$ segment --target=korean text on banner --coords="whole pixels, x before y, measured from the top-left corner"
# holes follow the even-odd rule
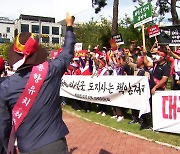
[[[144,76],[98,76],[93,77],[89,76],[64,75],[61,82],[61,87],[60,91],[61,96],[62,96],[79,100],[88,101],[94,103],[103,104],[112,106],[116,106],[134,109],[140,110],[140,115],[150,112],[150,107],[149,102],[150,92],[149,87],[148,78]]]
[[[153,130],[167,132],[176,133],[180,134],[180,91],[178,90],[174,91],[173,90],[169,91],[156,91],[152,98],[152,102],[153,120]]]
[[[134,24],[134,28],[138,27],[150,21],[152,21],[152,7],[150,2],[146,4],[141,7],[140,7],[134,11],[133,12],[133,18]]]

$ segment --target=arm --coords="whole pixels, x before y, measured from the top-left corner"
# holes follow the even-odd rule
[[[148,62],[147,55],[147,50],[145,49],[143,49],[142,54],[144,58],[144,63],[146,67],[153,67],[153,63],[149,61]]]
[[[173,56],[175,58],[180,60],[180,56],[172,51],[169,46],[166,46],[167,50],[170,55],[170,52]]]
[[[137,68],[137,64],[135,64],[131,62],[128,63],[128,64],[133,70],[133,71]]]
[[[98,66],[99,65],[99,61],[97,60],[96,55],[95,53],[92,53],[92,60],[96,63],[94,64]]]
[[[158,82],[160,83],[158,83],[152,88],[151,93],[154,94],[157,88],[158,88],[164,85],[164,82],[165,84],[168,80],[168,77],[167,76],[163,76],[161,80]]]
[[[79,57],[80,62],[82,66],[83,69],[85,67],[85,63],[81,57]]]
[[[63,74],[64,74],[64,73],[67,69],[67,68],[69,65],[71,59],[73,58],[74,54],[74,52],[75,36],[73,32],[73,28],[72,26],[74,22],[74,17],[71,17],[68,13],[66,16],[67,30],[65,40],[64,46],[62,51],[56,59],[51,62],[58,70],[60,72]]]

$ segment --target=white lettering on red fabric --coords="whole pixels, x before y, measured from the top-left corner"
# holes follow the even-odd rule
[[[37,67],[41,73],[44,69],[45,69],[43,64],[38,65]]]
[[[22,104],[25,104],[25,106],[29,106],[27,105],[29,104],[31,100],[32,99],[25,97],[22,102]]]
[[[30,95],[34,95],[32,94],[37,91],[35,91],[35,86],[31,86],[30,90],[29,88],[28,90]]]
[[[15,116],[19,119],[20,119],[22,115],[22,111],[21,113],[18,109],[15,113]]]
[[[41,75],[42,74],[37,74],[36,72],[34,75],[35,83],[38,83],[40,79],[41,80],[42,80]]]

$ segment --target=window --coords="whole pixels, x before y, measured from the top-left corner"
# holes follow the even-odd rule
[[[42,34],[49,34],[49,26],[42,26]]]
[[[10,33],[10,27],[7,27],[6,29],[7,33]]]
[[[29,25],[25,24],[21,24],[21,32],[29,32]]]
[[[52,27],[52,34],[55,35],[59,35],[59,27]]]
[[[59,44],[59,38],[52,38],[52,43],[55,43]]]
[[[42,37],[42,43],[49,43],[49,37]]]
[[[39,25],[32,25],[32,33],[39,33]]]

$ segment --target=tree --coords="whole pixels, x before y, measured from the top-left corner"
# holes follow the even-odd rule
[[[99,13],[101,10],[101,8],[105,7],[107,5],[106,0],[92,0],[92,5],[93,7],[96,6],[95,11],[95,13]]]
[[[7,55],[9,46],[13,44],[12,43],[4,42],[6,43],[0,44],[0,55],[3,56],[4,59],[7,60]]]
[[[82,24],[75,27],[75,31],[77,39],[77,42],[82,42],[83,44],[83,48],[86,49],[87,49],[90,44],[92,46],[90,47],[95,47],[96,45],[100,45],[98,46],[102,47],[104,46],[109,47],[109,43],[111,32],[111,26],[109,22],[104,18],[102,18],[100,23],[96,22],[93,21],[93,20],[88,23]]]
[[[113,9],[113,15],[112,28],[112,33],[110,34],[115,35],[118,33],[118,10],[119,0],[114,0]]]
[[[119,0],[114,0],[113,9],[113,15],[112,26],[112,30],[111,35],[116,35],[118,31],[118,10]],[[106,1],[108,0],[92,0],[92,5],[94,6],[92,7],[97,6],[95,9],[95,13],[99,13],[101,10],[101,8],[105,7],[107,5]]]

